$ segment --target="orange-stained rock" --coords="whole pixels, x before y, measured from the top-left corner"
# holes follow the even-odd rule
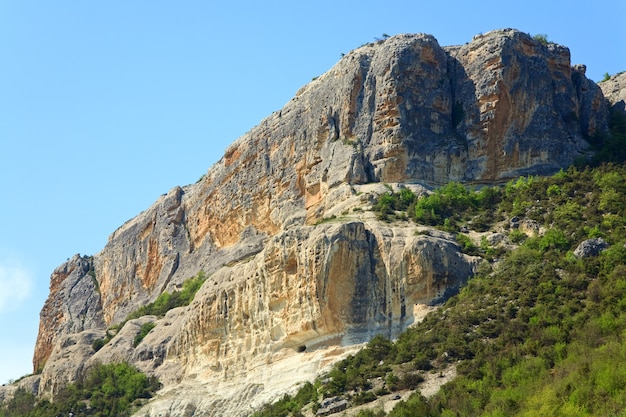
[[[495,183],[519,175],[552,173],[586,152],[588,137],[607,131],[607,103],[599,87],[585,77],[583,66],[571,66],[567,47],[541,44],[522,32],[506,29],[479,35],[466,45],[443,47],[430,35],[400,35],[363,46],[345,55],[333,68],[299,90],[291,101],[233,143],[198,183],[170,190],[143,212],[114,231],[102,251],[90,258],[75,257],[52,273],[50,295],[43,308],[34,359],[35,369],[43,368],[39,388],[40,394],[53,394],[65,383],[75,380],[93,363],[126,360],[163,381],[163,394],[140,411],[140,416],[175,415],[209,409],[222,416],[249,415],[252,408],[318,373],[378,332],[392,337],[416,320],[414,313],[448,298],[474,273],[477,260],[462,253],[452,237],[440,232],[437,236],[416,235],[416,226],[408,221],[391,225],[378,221],[368,210],[376,195],[388,190],[383,184],[411,187],[422,194],[425,190],[416,184],[437,185],[451,180],[475,183]],[[190,306],[173,310],[162,318],[148,316],[127,322],[117,335],[96,353],[90,348],[95,338],[165,291],[173,291],[201,270],[209,277]],[[143,323],[153,322],[156,327],[136,348],[131,342]]]

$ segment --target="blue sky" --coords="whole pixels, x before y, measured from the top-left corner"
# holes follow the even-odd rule
[[[533,34],[548,34],[548,40],[570,47],[573,63],[586,63],[588,77],[597,81],[607,72],[611,74],[626,70],[626,1],[608,0],[594,4],[584,2],[430,1],[340,1],[212,1],[110,0],[105,2],[65,1],[0,0],[0,221],[0,384],[30,373],[32,353],[38,328],[39,312],[48,293],[49,277],[54,268],[76,253],[93,255],[103,248],[110,233],[143,210],[172,187],[195,182],[223,154],[225,147],[291,99],[299,88],[334,65],[342,54],[385,34],[429,32],[444,46],[469,42],[473,35],[508,26]]]

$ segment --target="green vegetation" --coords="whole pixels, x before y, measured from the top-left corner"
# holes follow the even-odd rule
[[[140,331],[135,337],[133,341],[133,347],[137,347],[149,332],[156,326],[154,322],[148,322],[146,323],[145,323],[141,326]]]
[[[488,216],[487,208],[497,204],[503,197],[500,189],[495,187],[485,187],[476,192],[470,190],[458,182],[451,182],[435,190],[432,194],[418,199],[416,195],[409,189],[405,188],[398,193],[389,192],[379,196],[373,208],[380,220],[406,219],[410,218],[419,223],[432,226],[438,226],[447,231],[458,231],[462,224],[471,223],[473,228],[479,231],[486,231],[496,221],[502,219],[501,213],[496,213],[496,218]]]
[[[342,220],[335,215],[334,214],[330,216],[317,221],[315,224],[316,226],[319,225],[333,222]]]
[[[38,399],[32,394],[27,392],[23,389],[18,389],[13,399],[5,403],[4,407],[0,407],[0,417],[49,417],[66,416],[72,413],[76,416],[113,417],[121,417],[130,416],[132,411],[144,401],[152,397],[156,391],[160,388],[160,384],[156,378],[149,378],[128,364],[110,364],[108,365],[99,365],[91,369],[83,379],[64,388],[52,402],[45,399]]]
[[[626,161],[626,114],[622,111],[615,109],[610,109],[610,118],[611,134],[605,137],[597,137],[592,141],[592,145],[596,153],[592,161],[592,165],[596,166],[604,162],[611,162],[620,164]]]
[[[253,414],[252,417],[261,417],[265,416],[280,417],[285,417],[289,416],[298,417],[303,417],[302,410],[303,406],[314,401],[314,408],[316,411],[319,406],[316,402],[318,398],[317,392],[319,385],[315,386],[309,382],[306,381],[295,396],[284,395],[277,403],[266,405],[262,410]]]
[[[95,352],[100,349],[113,338],[116,333],[125,325],[127,321],[149,315],[154,315],[158,317],[163,317],[170,310],[174,308],[189,305],[206,279],[205,273],[201,270],[196,276],[188,279],[183,284],[181,290],[170,293],[165,291],[153,302],[143,306],[128,315],[125,320],[109,329],[104,338],[95,340],[92,346]],[[147,323],[142,326],[139,334],[133,339],[135,348],[154,326],[154,323]]]
[[[434,226],[440,226],[447,231],[456,231],[461,223],[472,222],[474,228],[480,231],[487,230],[488,226],[485,214],[487,208],[497,203],[502,198],[498,188],[486,187],[477,192],[472,192],[460,183],[452,182],[436,190],[433,194],[421,199],[416,203],[415,211],[412,215],[417,222]],[[490,222],[495,218],[489,216]],[[494,219],[500,219],[500,215]]]
[[[154,302],[143,306],[129,315],[126,321],[148,315],[154,315],[158,317],[162,317],[170,310],[174,308],[189,305],[193,299],[196,293],[200,288],[206,279],[205,273],[201,270],[196,276],[188,279],[184,282],[180,291],[176,291],[171,293],[167,292],[162,293]]]
[[[391,392],[418,387],[428,373],[437,373],[450,366],[457,367],[458,377],[444,386],[434,397],[427,399],[416,393],[406,401],[400,401],[388,416],[515,416],[560,415],[574,416],[619,415],[626,407],[626,348],[622,342],[626,336],[626,165],[604,164],[580,169],[573,167],[547,178],[534,177],[520,178],[501,187],[471,190],[453,182],[418,200],[407,191],[383,194],[374,207],[380,215],[397,216],[403,211],[415,221],[452,231],[464,224],[472,228],[489,229],[499,221],[507,227],[512,216],[545,229],[545,233],[535,234],[511,227],[507,232],[509,240],[519,245],[517,249],[500,253],[501,261],[492,268],[482,268],[459,293],[417,325],[403,332],[394,343],[378,335],[361,351],[337,363],[328,374],[315,383],[316,391],[307,395],[314,402],[336,395],[346,399],[353,405],[364,403]],[[572,253],[581,241],[602,237],[610,246],[597,256],[579,259]],[[456,238],[464,248],[484,255],[493,248],[483,239],[477,247],[464,232]],[[255,417],[299,415],[304,404],[283,414],[275,414],[270,407],[256,413]],[[361,416],[381,416],[386,414],[379,410],[361,412]],[[292,403],[292,397],[285,396],[282,403]]]
[[[389,192],[379,196],[374,206],[374,211],[376,211],[379,219],[388,221],[394,219],[407,220],[406,212],[413,212],[412,208],[417,200],[417,196],[408,188],[402,188],[398,193],[394,193],[388,185]]]
[[[428,400],[416,391],[387,414],[379,409],[360,411],[359,417],[452,416],[619,416],[626,408],[626,280],[626,116],[613,112],[611,121],[612,133],[597,142],[597,156],[586,166],[575,166],[549,177],[521,177],[502,186],[473,190],[453,182],[420,199],[408,189],[382,194],[373,207],[382,220],[410,220],[454,232],[462,249],[489,258],[495,249],[484,238],[477,246],[462,229],[485,231],[503,223],[509,240],[518,248],[499,253],[499,262],[481,269],[457,295],[392,341],[378,334],[362,350],[336,363],[328,373],[313,383],[305,383],[296,394],[283,396],[278,402],[261,408],[253,417],[302,417],[305,409],[318,410],[322,399],[338,395],[353,405],[364,404],[389,393],[418,388],[425,378],[455,366],[458,376]],[[47,417],[71,413],[88,416],[125,416],[158,388],[158,383],[126,365],[109,365],[96,368],[85,379],[64,389],[55,403],[37,399],[22,390],[0,410],[0,416]],[[129,315],[129,319],[151,314],[161,316],[171,308],[190,302],[205,278],[202,272],[175,294],[163,293],[155,302]],[[609,245],[601,253],[582,259],[574,255],[574,249],[586,239],[601,238]],[[537,225],[535,234],[511,226],[520,222]],[[151,330],[148,325],[138,334],[139,339]]]
[[[533,39],[543,45],[547,45],[549,43],[547,34],[536,34],[532,36]]]
[[[99,351],[105,345],[112,339],[114,335],[113,335],[108,329],[104,338],[94,340],[92,347],[95,352]]]

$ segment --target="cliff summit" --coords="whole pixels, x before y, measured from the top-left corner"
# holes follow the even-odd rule
[[[429,187],[452,181],[476,184],[496,184],[521,175],[550,174],[589,154],[587,139],[608,132],[608,102],[599,86],[585,77],[585,66],[571,64],[567,47],[538,41],[518,30],[504,29],[478,35],[465,45],[441,47],[432,35],[398,35],[354,49],[323,75],[301,88],[292,100],[233,143],[198,183],[170,190],[146,210],[113,232],[103,250],[92,257],[75,256],[52,273],[49,296],[44,306],[34,354],[34,369],[42,372],[26,381],[40,395],[52,396],[96,363],[127,361],[164,383],[160,395],[139,411],[138,416],[195,415],[244,416],[255,407],[313,376],[379,332],[391,337],[421,318],[421,313],[458,290],[476,270],[481,259],[463,253],[451,234],[435,231],[418,235],[416,225],[406,222],[384,223],[368,210],[377,195],[407,187],[419,195],[428,193]],[[191,305],[170,310],[164,317],[146,316],[125,322],[127,316],[165,292],[178,290],[185,280],[204,270],[207,278]],[[95,353],[93,342],[106,336],[108,327],[124,322],[123,328]],[[132,340],[147,321],[155,328],[135,347]],[[611,86],[611,97],[624,98],[624,83]]]

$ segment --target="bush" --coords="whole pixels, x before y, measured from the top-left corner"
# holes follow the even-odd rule
[[[539,246],[542,251],[545,251],[549,249],[554,249],[560,251],[567,251],[570,246],[570,240],[566,237],[564,232],[558,229],[553,228],[548,230],[540,240],[539,242]]]
[[[524,241],[527,237],[525,233],[518,229],[513,229],[509,234],[509,240],[513,243],[520,243]]]
[[[377,398],[375,394],[370,391],[362,391],[357,394],[352,400],[354,405],[359,405],[371,402],[375,400]]]
[[[416,389],[418,385],[424,381],[424,377],[418,373],[407,373],[401,377],[399,383],[398,387],[400,390],[405,389]]]
[[[408,188],[403,188],[397,194],[390,190],[389,192],[379,195],[374,204],[373,209],[377,214],[379,219],[384,220],[389,220],[395,216],[395,211],[405,211],[414,204],[417,198],[415,194]]]
[[[97,339],[93,342],[92,347],[95,352],[99,351],[102,347],[103,347],[113,338],[113,334],[111,334],[109,330],[107,330],[105,335],[102,339]]]
[[[133,347],[137,347],[149,332],[156,326],[154,322],[147,322],[142,325],[139,332],[135,337],[133,341]]]
[[[456,240],[461,246],[463,252],[472,255],[476,255],[479,253],[478,248],[467,235],[460,233],[458,233],[455,238]]]
[[[133,312],[127,317],[126,321],[148,315],[154,315],[158,317],[162,317],[170,310],[174,308],[189,305],[193,299],[196,293],[200,288],[206,279],[205,273],[201,271],[194,277],[186,280],[183,284],[181,290],[170,293],[166,292],[162,293],[153,303],[148,304]]]
[[[534,34],[532,38],[543,45],[547,45],[549,43],[547,34]]]
[[[483,189],[475,193],[452,184],[414,203],[414,211],[421,210],[425,220],[441,227],[452,227],[459,221],[476,216],[510,218],[515,213],[535,222],[546,233],[529,237],[516,228],[510,231],[508,238],[520,246],[501,255],[497,267],[485,269],[472,278],[458,294],[403,333],[393,343],[378,335],[361,351],[337,363],[328,375],[329,381],[321,388],[328,394],[337,395],[353,390],[364,391],[372,378],[384,378],[387,390],[412,389],[421,382],[421,374],[412,370],[420,369],[438,372],[453,363],[459,375],[428,400],[415,393],[407,402],[400,401],[388,416],[551,415],[618,415],[626,403],[626,365],[626,349],[622,340],[626,332],[626,187],[626,166],[605,164],[598,167],[582,169],[571,168],[546,178],[528,177],[511,181],[500,189]],[[571,251],[573,246],[586,238],[600,236],[611,245],[598,256],[578,260]],[[467,235],[458,234],[459,245],[471,250],[471,241]],[[485,251],[494,249],[482,241]],[[388,201],[398,201],[399,197],[391,196]],[[364,400],[372,395],[363,393]]]
[[[129,314],[124,321],[113,326],[109,329],[116,331],[122,328],[127,321],[149,315],[154,315],[158,317],[162,317],[170,310],[174,308],[189,305],[206,279],[205,271],[200,271],[196,276],[188,279],[184,282],[180,291],[175,291],[171,293],[165,292],[159,295],[155,301],[143,306]],[[109,338],[105,343],[111,338]]]
[[[53,403],[44,399],[40,400],[31,394],[22,389],[18,389],[14,398],[6,403],[4,407],[0,408],[0,417],[53,417],[71,415],[106,417],[125,417],[131,414],[137,401],[151,398],[161,386],[157,379],[148,377],[130,365],[123,363],[119,364],[98,365],[89,370],[85,378],[60,390]]]
[[[93,342],[92,347],[95,352],[99,351],[107,342],[106,339],[102,338],[103,339],[97,339]]]

